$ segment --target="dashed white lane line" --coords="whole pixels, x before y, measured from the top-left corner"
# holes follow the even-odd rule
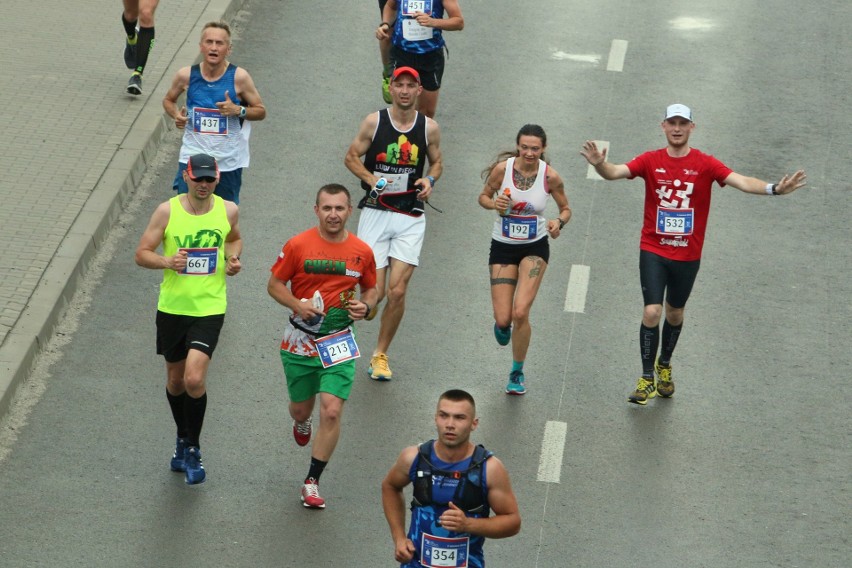
[[[571,267],[565,301],[564,308],[564,312],[584,313],[590,274],[590,266],[576,264]]]
[[[607,71],[621,72],[622,71],[627,50],[628,42],[625,40],[614,39],[612,42],[607,64]]]
[[[545,430],[542,445],[540,461],[537,478],[539,482],[559,483],[560,481],[565,440],[567,432],[567,422],[548,421],[545,426]]]

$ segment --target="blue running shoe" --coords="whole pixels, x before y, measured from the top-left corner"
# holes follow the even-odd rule
[[[187,448],[186,443],[186,439],[182,438],[177,438],[176,440],[174,453],[171,459],[170,467],[172,471],[179,472],[186,472],[186,452]]]
[[[508,328],[499,328],[495,322],[494,327],[494,334],[497,341],[499,345],[504,346],[508,345],[511,340],[512,330],[511,324]]]
[[[509,381],[505,390],[506,394],[515,395],[523,395],[526,393],[524,372],[519,370],[510,372]]]
[[[206,478],[206,474],[202,462],[200,448],[192,446],[187,449],[185,462],[186,466],[185,473],[185,482],[190,485],[200,484],[204,482]]]

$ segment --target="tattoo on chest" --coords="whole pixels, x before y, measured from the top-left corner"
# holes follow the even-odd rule
[[[515,187],[521,190],[527,190],[531,188],[535,182],[537,176],[537,172],[531,176],[527,177],[517,170],[513,169],[513,180]]]

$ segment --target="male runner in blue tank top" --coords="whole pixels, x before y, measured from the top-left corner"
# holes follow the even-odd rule
[[[380,43],[390,40],[391,44],[389,57],[391,70],[386,70],[385,77],[392,70],[402,67],[410,67],[416,70],[422,79],[423,92],[418,101],[417,110],[433,119],[435,115],[444,67],[445,42],[442,31],[461,31],[465,25],[458,0],[388,0],[383,7],[382,20],[377,29],[375,34]],[[386,102],[390,102],[386,96]]]
[[[521,518],[508,474],[502,462],[485,449],[470,442],[470,434],[478,425],[474,398],[465,391],[453,388],[440,396],[435,417],[438,435],[437,440],[405,448],[382,482],[382,503],[395,548],[395,559],[405,568],[416,568],[433,566],[485,568],[483,546],[485,538],[506,538],[519,533]],[[403,488],[414,482],[411,523],[407,535],[405,529],[405,508]]]
[[[183,130],[183,142],[180,150],[178,171],[172,187],[180,194],[188,192],[182,176],[189,156],[200,153],[213,155],[219,164],[220,180],[216,188],[216,195],[238,204],[242,178],[242,169],[249,166],[249,149],[250,121],[263,120],[266,116],[266,110],[249,73],[243,68],[230,64],[227,59],[231,51],[230,27],[223,22],[209,22],[203,28],[200,45],[202,60],[200,64],[180,69],[174,78],[170,88],[163,100],[164,110],[173,118],[178,129]],[[178,98],[186,90],[186,105],[179,109],[177,105]]]

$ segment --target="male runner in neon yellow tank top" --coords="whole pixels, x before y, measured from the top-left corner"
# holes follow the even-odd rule
[[[206,408],[206,374],[223,323],[227,305],[225,277],[237,274],[241,270],[240,256],[242,244],[238,222],[238,206],[213,194],[220,175],[214,157],[204,154],[198,154],[189,158],[187,170],[183,174],[190,192],[175,197],[158,206],[140,240],[135,257],[136,263],[146,268],[164,270],[157,311],[157,353],[165,356],[167,372],[167,396],[177,428],[177,440],[171,463],[171,470],[185,472],[186,483],[191,485],[204,482],[206,475],[201,459],[199,438]],[[162,243],[162,255],[156,251]]]

